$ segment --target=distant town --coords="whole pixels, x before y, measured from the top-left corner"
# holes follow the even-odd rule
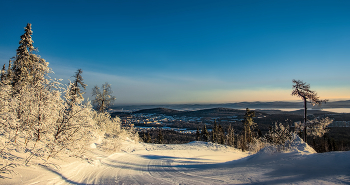
[[[119,116],[124,127],[132,127],[137,131],[145,132],[156,129],[169,130],[175,131],[181,133],[195,133],[197,129],[201,130],[203,125],[206,124],[209,132],[215,122],[224,126],[233,125],[238,131],[243,127],[242,123],[244,114],[244,110],[231,109],[227,108],[217,108],[192,111],[180,111],[163,108],[154,108],[152,109],[145,109],[133,112],[115,112],[111,114]],[[296,112],[287,112],[283,113],[279,112],[266,111],[267,113],[258,111],[256,116],[254,119],[261,127],[263,131],[268,131],[268,128],[275,122],[282,122],[279,117],[287,118],[287,122],[292,128],[294,125],[302,120],[302,114],[296,114]],[[334,121],[329,127],[350,127],[350,118],[341,119],[337,117],[338,113],[331,114],[328,112],[316,111],[314,115],[312,114],[309,116],[324,116],[333,117]],[[341,114],[343,118],[346,114]]]

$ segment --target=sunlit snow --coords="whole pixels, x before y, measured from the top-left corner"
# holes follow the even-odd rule
[[[13,175],[11,179],[2,179],[0,184],[123,184],[350,184],[350,152],[339,152],[317,153],[300,139],[298,137],[293,144],[293,149],[280,153],[268,148],[263,149],[257,153],[253,154],[229,147],[205,142],[192,142],[188,144],[156,144],[136,143],[130,140],[124,141],[120,152],[108,154],[99,150],[96,143],[89,152],[93,159],[90,163],[82,160],[74,161],[58,161],[61,167],[41,166],[21,167],[17,169],[18,175]]]

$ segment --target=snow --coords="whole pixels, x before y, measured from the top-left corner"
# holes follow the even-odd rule
[[[136,143],[129,139],[124,140],[119,152],[109,154],[105,152],[100,151],[97,143],[93,144],[89,154],[93,160],[89,162],[71,158],[53,161],[60,166],[47,165],[23,167],[16,168],[17,174],[1,179],[0,184],[115,184],[350,184],[350,152],[339,152],[317,153],[299,138],[296,138],[289,151],[278,152],[269,146],[254,154],[218,144],[203,142],[193,142],[186,144],[158,144]]]

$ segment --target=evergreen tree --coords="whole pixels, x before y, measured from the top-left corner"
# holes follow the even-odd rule
[[[152,143],[152,140],[150,135],[148,131],[147,134],[146,144],[147,143]]]
[[[263,135],[260,129],[258,129],[258,137],[262,137]]]
[[[13,77],[12,65],[12,61],[10,59],[9,62],[8,68],[6,74],[6,83],[8,84],[13,83],[11,81]]]
[[[38,55],[34,54],[37,50],[33,45],[33,41],[31,36],[33,32],[32,32],[30,23],[29,22],[25,28],[25,33],[21,37],[20,44],[17,50],[16,56],[13,62],[12,71],[13,71],[12,80],[12,84],[14,88],[17,92],[21,89],[26,85],[30,84],[36,86],[41,86],[44,81],[46,75],[52,70],[48,67],[48,63]]]
[[[218,135],[217,137],[218,133],[218,129],[216,121],[216,118],[214,121],[214,126],[212,132],[212,142],[214,143],[218,143]]]
[[[222,128],[221,124],[219,124],[218,131],[218,138],[219,142],[217,143],[224,144],[225,144],[225,139],[226,141],[225,137],[225,133],[223,127]]]
[[[82,69],[78,69],[75,75],[73,76],[74,78],[72,89],[71,91],[72,95],[76,95],[80,97],[78,98],[83,98],[83,96],[81,96],[85,93],[80,89],[80,87],[84,89],[85,90],[87,85],[83,82],[83,77],[80,75],[83,73]]]
[[[201,134],[203,141],[208,142],[209,138],[209,134],[206,127],[206,124],[204,124],[203,129]]]
[[[200,137],[201,135],[199,131],[199,128],[197,126],[196,137],[196,141],[200,141]]]
[[[1,72],[1,81],[3,84],[6,79],[6,65],[4,64],[2,69]]]
[[[142,139],[146,144],[147,137],[145,132],[143,132],[143,136]]]
[[[92,101],[99,113],[100,112],[105,112],[108,107],[116,100],[115,96],[112,96],[113,91],[111,90],[111,86],[106,81],[106,83],[102,85],[102,93],[97,85],[93,88],[93,92],[92,95],[96,98]]]
[[[255,111],[252,111],[248,109],[250,108],[246,108],[246,111],[243,122],[244,129],[243,144],[242,144],[244,147],[248,146],[246,145],[252,141],[252,131],[253,129],[256,125],[253,120],[253,117],[255,117]]]
[[[234,146],[234,129],[233,129],[231,124],[230,124],[228,129],[227,140],[227,145],[232,146]]]
[[[161,130],[159,128],[158,138],[157,136],[158,142],[159,144],[163,144],[164,140],[163,135]]]

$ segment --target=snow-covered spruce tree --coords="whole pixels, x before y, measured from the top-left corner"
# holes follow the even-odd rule
[[[12,83],[13,87],[17,92],[23,87],[29,84],[35,86],[42,84],[45,79],[46,75],[52,71],[48,66],[49,63],[47,62],[38,55],[34,54],[37,50],[33,45],[33,41],[31,36],[33,32],[32,32],[30,23],[29,22],[25,28],[25,33],[21,37],[14,61],[13,60],[12,72],[13,70]]]
[[[218,135],[217,137],[218,133],[217,129],[218,131],[218,129],[216,121],[216,118],[214,121],[214,126],[212,130],[212,137],[211,138],[213,143],[218,143]]]
[[[96,108],[98,112],[105,112],[110,105],[116,100],[115,96],[112,96],[113,91],[111,90],[111,86],[106,81],[106,83],[102,85],[102,92],[101,92],[99,87],[98,86],[94,86],[92,95],[96,98],[92,101]]]
[[[206,124],[204,124],[201,134],[202,138],[203,141],[208,142],[209,140],[209,134],[206,127]]]
[[[83,73],[82,69],[78,69],[74,76],[72,77],[74,77],[74,81],[72,83],[74,84],[70,87],[73,88],[69,91],[71,91],[71,95],[77,95],[77,97],[83,99],[83,95],[84,93],[81,88],[83,88],[85,90],[87,85],[83,82],[83,80],[82,73]],[[73,99],[72,101],[74,101]]]
[[[223,129],[220,123],[217,130],[217,136],[219,145],[220,144],[225,144],[225,139],[226,141],[225,137],[225,134]]]
[[[147,143],[152,143],[152,140],[150,135],[148,131],[147,134],[146,139],[147,137],[146,142]]]
[[[244,130],[243,141],[242,146],[243,146],[242,150],[245,151],[247,146],[252,140],[252,131],[257,124],[253,121],[253,117],[255,117],[255,111],[252,111],[248,109],[250,108],[246,108],[246,113],[245,113],[243,122]]]
[[[161,129],[159,129],[159,132],[157,138],[158,144],[163,144],[164,140],[163,135]]]
[[[4,64],[2,69],[1,72],[1,76],[0,81],[2,82],[6,80],[6,65]]]
[[[36,144],[40,141],[49,140],[48,137],[54,131],[53,126],[57,119],[58,115],[58,111],[62,101],[60,97],[60,93],[57,89],[59,84],[49,79],[47,74],[51,72],[47,62],[34,53],[38,50],[34,48],[32,37],[31,24],[27,24],[25,28],[25,32],[22,36],[12,65],[10,60],[6,78],[8,84],[11,84],[11,99],[8,99],[12,109],[8,114],[14,114],[16,117],[16,123],[13,122],[12,126],[16,125],[13,129],[15,134],[13,140],[15,144],[18,139],[24,139],[24,151],[30,154],[26,161],[29,161],[33,156],[42,157],[47,152]]]
[[[297,96],[302,98],[304,102],[304,140],[306,143],[307,133],[307,124],[306,126],[307,118],[307,100],[309,100],[312,105],[320,105],[321,103],[325,103],[329,100],[325,99],[326,100],[320,100],[316,92],[310,90],[310,85],[305,82],[298,80],[293,79],[293,83],[294,83],[293,87],[292,96]]]
[[[197,127],[196,136],[196,141],[200,141],[201,140],[200,136],[201,136],[199,129],[199,127]]]
[[[232,146],[233,148],[234,144],[234,130],[231,124],[230,123],[228,130],[227,136],[225,137],[227,137],[227,141],[226,142],[228,146]]]

